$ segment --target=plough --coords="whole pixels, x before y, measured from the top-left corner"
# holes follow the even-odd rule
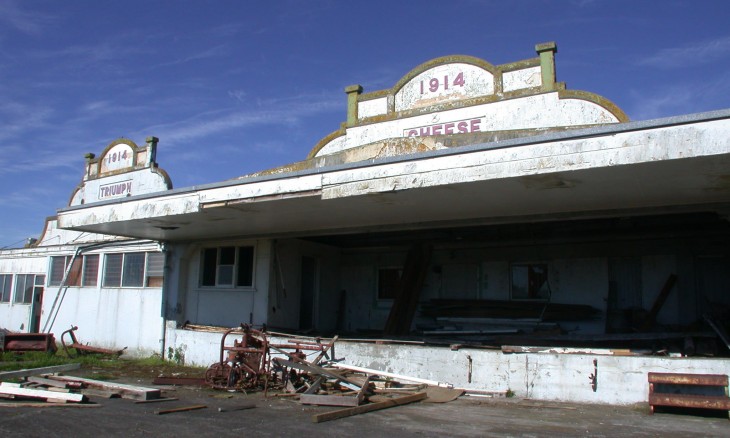
[[[272,353],[285,357],[293,362],[304,363],[316,366],[333,348],[336,337],[326,344],[321,343],[318,338],[315,342],[308,341],[292,340],[282,344],[271,344],[264,328],[260,331],[246,324],[242,324],[240,328],[229,329],[222,335],[219,361],[210,365],[205,374],[205,380],[208,385],[216,389],[239,390],[267,389],[271,385],[282,385],[292,391],[298,380],[298,375],[296,369],[292,367],[287,370],[276,358],[272,358]],[[313,362],[306,361],[307,355],[304,351],[319,352]],[[241,340],[235,339],[232,344],[226,342],[228,336],[240,334]]]
[[[80,343],[77,339],[74,333],[78,328],[77,326],[73,326],[68,330],[64,331],[61,336],[61,341],[64,351],[68,357],[75,357],[79,355],[92,354],[99,354],[113,356],[119,356],[125,351],[126,347],[120,350],[114,350],[91,346]],[[68,348],[73,348],[76,352],[75,356]],[[66,334],[70,338],[69,343],[66,343]]]

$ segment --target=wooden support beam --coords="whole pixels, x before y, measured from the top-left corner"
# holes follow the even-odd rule
[[[315,423],[319,423],[360,414],[416,402],[425,399],[428,395],[424,392],[411,395],[395,398],[385,401],[344,409],[313,415],[311,420]]]
[[[0,380],[5,380],[14,378],[18,378],[63,372],[79,369],[81,367],[81,363],[68,364],[28,369],[0,372]]]
[[[288,355],[292,360],[288,360],[280,358],[274,358],[273,360],[286,367],[297,369],[316,375],[320,375],[335,379],[340,380],[342,385],[354,390],[359,391],[362,387],[349,380],[336,372],[328,370],[322,367],[310,363],[301,359],[299,359],[292,355]]]

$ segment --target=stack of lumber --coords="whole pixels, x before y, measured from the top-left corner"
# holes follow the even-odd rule
[[[0,406],[53,406],[74,404],[75,405],[88,405],[89,397],[100,397],[105,398],[118,397],[137,400],[148,400],[160,398],[160,390],[116,383],[76,377],[59,375],[58,373],[74,370],[80,368],[80,363],[71,364],[13,371],[0,372],[0,397],[13,401],[1,403]],[[9,382],[9,380],[22,380],[19,382]]]

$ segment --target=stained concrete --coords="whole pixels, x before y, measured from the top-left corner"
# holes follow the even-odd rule
[[[322,423],[312,423],[312,415],[337,409],[332,407],[304,406],[288,398],[264,398],[262,393],[245,395],[240,393],[232,394],[205,389],[179,388],[162,393],[167,397],[179,397],[178,401],[144,404],[122,399],[92,399],[102,407],[94,408],[0,408],[0,437],[131,436],[184,437],[254,436],[259,437],[301,436],[336,437],[474,437],[539,437],[548,436],[571,437],[583,436],[602,437],[679,437],[690,436],[717,437],[730,435],[730,420],[725,416],[707,417],[674,413],[649,414],[648,406],[642,404],[629,407],[551,403],[515,398],[488,399],[463,397],[449,403],[417,403]],[[155,416],[155,411],[193,405],[206,404],[206,409]],[[228,408],[256,403],[256,409],[218,412],[218,408]],[[137,382],[146,386],[150,382]]]

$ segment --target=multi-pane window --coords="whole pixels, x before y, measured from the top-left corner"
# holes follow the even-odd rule
[[[70,286],[96,286],[97,282],[99,265],[99,254],[90,254],[92,255],[77,256],[75,259],[71,256],[58,256],[52,257],[51,261],[50,278],[49,285],[54,286],[60,286],[67,269],[68,269],[68,275],[66,279],[65,285]],[[69,270],[68,267],[72,259],[74,260]]]
[[[34,290],[41,291],[45,280],[45,275],[27,274],[17,274],[16,276],[14,302],[21,304],[30,304],[32,301]]]
[[[106,254],[105,260],[103,282],[103,287],[161,287],[162,283],[164,262],[164,257],[162,253],[145,252],[133,252],[129,253]]]
[[[201,286],[236,287],[253,287],[254,254],[254,250],[253,246],[244,246],[240,247],[230,246],[220,247],[203,249],[201,256],[201,271],[200,282]]]
[[[0,302],[6,302],[4,303],[10,302],[12,283],[12,274],[0,274]]]
[[[526,299],[545,300],[550,298],[550,292],[548,282],[548,266],[544,263],[526,263],[522,264],[511,264],[511,295],[512,299]]]
[[[396,296],[397,286],[401,276],[402,270],[399,268],[378,268],[378,285],[377,296],[379,300],[393,300]]]

